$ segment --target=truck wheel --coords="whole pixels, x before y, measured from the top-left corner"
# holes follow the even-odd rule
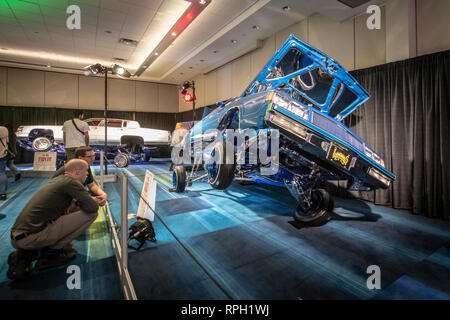
[[[296,208],[294,216],[296,220],[300,222],[306,226],[316,226],[324,224],[328,221],[330,211],[332,211],[333,207],[333,199],[327,191],[323,189],[314,189],[311,193],[311,200],[309,205],[303,201],[300,201]]]
[[[223,190],[229,187],[232,182],[234,177],[234,173],[236,166],[235,160],[232,164],[226,164],[226,144],[223,142],[220,143],[217,143],[211,153],[211,157],[216,157],[216,153],[219,164],[215,161],[211,164],[206,164],[205,167],[208,173],[208,181],[212,187],[219,190]]]
[[[122,168],[127,167],[130,163],[130,158],[128,154],[121,152],[120,152],[115,156],[114,161],[115,165],[120,168]]]
[[[178,165],[173,172],[173,187],[175,190],[175,192],[180,193],[184,192],[186,185],[187,173],[185,167]]]

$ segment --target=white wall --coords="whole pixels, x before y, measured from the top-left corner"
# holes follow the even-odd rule
[[[265,39],[262,47],[233,61],[206,75],[198,75],[193,78],[196,83],[197,98],[196,107],[201,107],[222,100],[240,95],[291,33],[312,45],[337,60],[349,71],[383,64],[450,49],[450,0],[388,0],[381,8],[381,30],[369,30],[366,25],[368,14],[363,14],[343,22],[337,22],[323,15],[315,14]],[[180,97],[179,104],[179,112],[191,110],[193,104],[185,103]]]
[[[87,77],[82,75],[5,67],[0,67],[0,106],[17,106],[50,107],[80,109],[103,110],[105,98],[105,83],[103,77]],[[138,81],[117,79],[111,78],[108,82],[108,109],[119,111],[157,112],[172,113],[178,112],[179,108],[177,85],[160,84]]]

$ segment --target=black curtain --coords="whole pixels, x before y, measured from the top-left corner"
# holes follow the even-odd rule
[[[344,120],[345,124],[364,139],[386,162],[386,167],[398,176],[390,189],[359,193],[359,197],[396,208],[410,209],[414,214],[450,219],[450,101],[449,97],[450,51],[448,51],[352,72],[352,74],[361,85],[367,89],[371,96],[369,100]]]

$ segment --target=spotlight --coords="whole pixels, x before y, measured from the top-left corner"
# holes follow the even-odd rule
[[[189,93],[185,93],[183,97],[185,102],[192,102],[194,99],[193,95]]]
[[[132,75],[127,70],[120,66],[116,64],[114,64],[111,68],[112,73],[117,75],[122,78],[128,78]]]
[[[98,73],[103,73],[104,69],[102,65],[101,67],[101,64],[94,64],[96,65],[91,65],[84,68],[84,74],[88,76],[89,75],[96,75]]]

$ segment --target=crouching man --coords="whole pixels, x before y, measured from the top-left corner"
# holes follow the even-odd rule
[[[32,262],[37,259],[36,269],[41,270],[66,264],[76,257],[76,252],[71,245],[72,241],[87,229],[97,218],[98,210],[98,203],[83,186],[88,174],[88,163],[80,159],[74,159],[65,164],[65,173],[49,181],[37,191],[23,209],[17,218],[11,230],[11,244],[17,250],[11,253],[8,258],[9,269],[6,276],[13,280],[21,280],[26,278],[29,274]],[[73,198],[76,202],[76,209],[73,210]],[[68,210],[71,206],[72,210]]]

